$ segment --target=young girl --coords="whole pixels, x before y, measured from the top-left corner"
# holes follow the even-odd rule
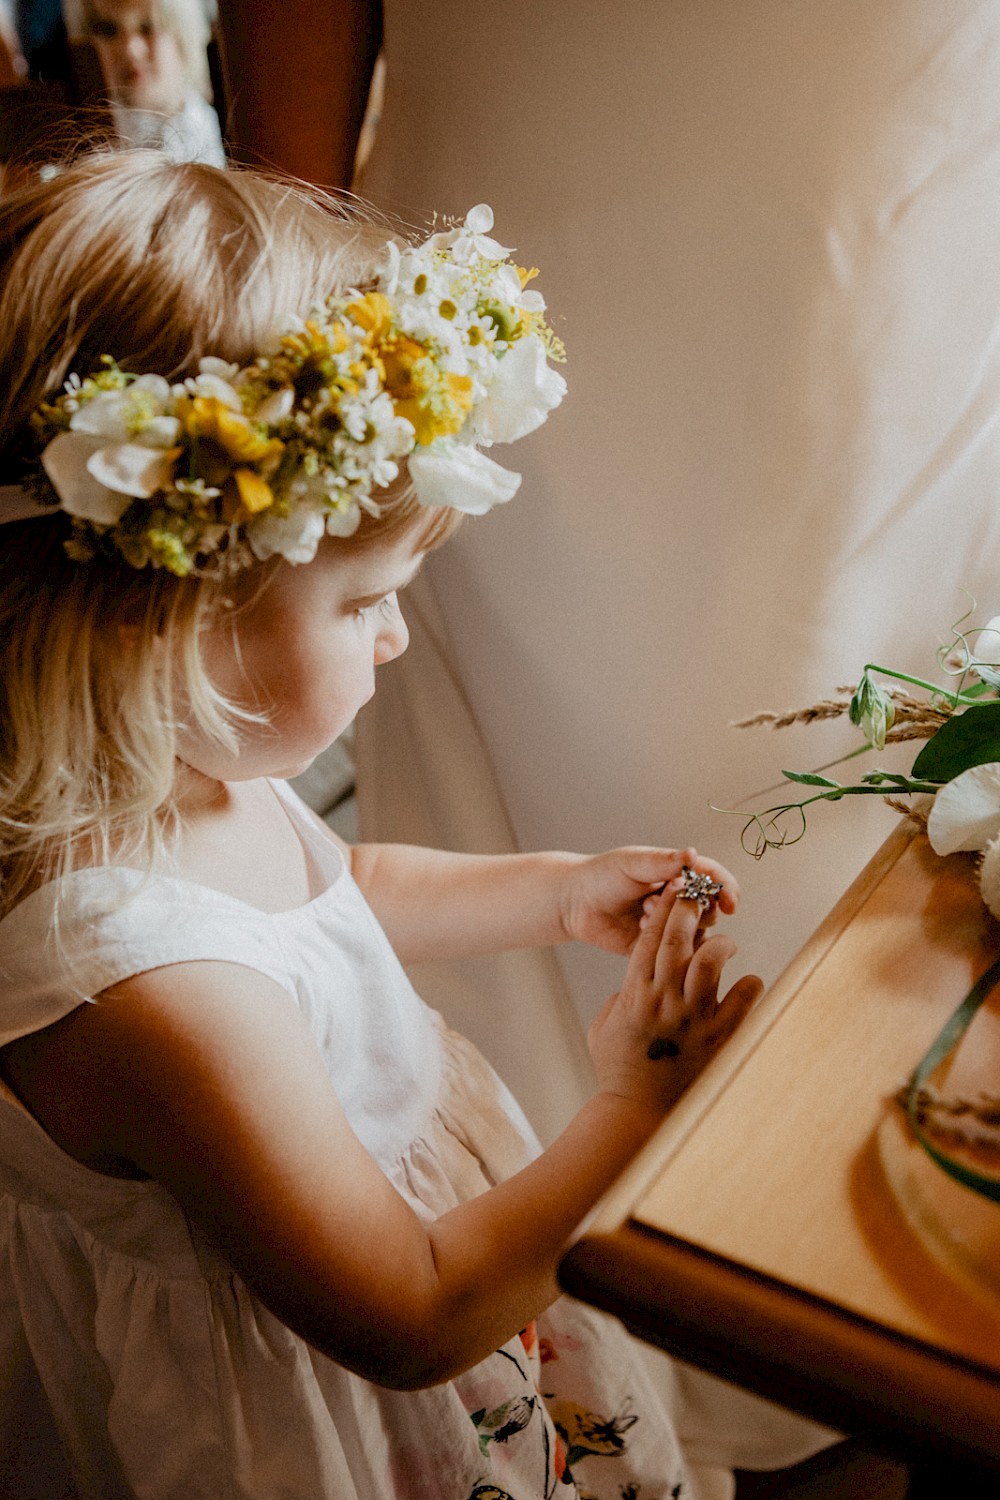
[[[158,147],[176,161],[201,161],[220,166],[226,163],[218,116],[208,100],[211,96],[207,50],[210,39],[210,29],[203,0],[64,0],[63,10],[70,35],[88,40],[94,47],[110,97],[116,133],[122,145]]]
[[[563,395],[542,300],[492,237],[488,209],[424,244],[401,246],[287,185],[139,153],[87,161],[0,204],[0,694],[0,1387],[4,1495],[203,1500],[475,1500],[697,1496],[675,1438],[630,1344],[615,1323],[558,1297],[553,1271],[566,1239],[757,997],[753,977],[716,993],[732,944],[708,928],[738,900],[732,876],[688,849],[472,858],[410,847],[344,846],[283,785],[339,734],[373,692],[375,669],[407,646],[397,595],[459,516],[511,496],[518,480],[482,450],[536,427]],[[515,1104],[481,1057],[419,1002],[399,963],[571,939],[629,955],[623,981],[589,1034],[599,1091],[543,1155]]]

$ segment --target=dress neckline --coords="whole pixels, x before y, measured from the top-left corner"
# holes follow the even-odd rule
[[[26,917],[36,905],[50,906],[60,888],[108,877],[120,878],[133,887],[133,894],[138,894],[144,886],[159,888],[175,886],[202,893],[214,903],[252,913],[257,919],[278,920],[308,913],[328,898],[348,870],[348,864],[334,838],[327,839],[304,812],[301,800],[286,782],[263,777],[276,797],[303,846],[307,859],[321,880],[326,882],[314,897],[296,906],[275,911],[269,911],[213,886],[179,875],[156,869],[150,871],[119,864],[84,867],[44,883],[17,904],[0,922],[0,927],[10,923],[22,912]]]

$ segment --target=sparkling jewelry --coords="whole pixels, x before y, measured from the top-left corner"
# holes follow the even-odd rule
[[[723,889],[723,884],[712,879],[709,875],[696,872],[686,865],[682,867],[683,884],[678,893],[678,899],[697,901],[700,912],[705,912]]]

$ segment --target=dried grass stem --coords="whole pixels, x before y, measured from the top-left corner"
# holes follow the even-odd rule
[[[951,711],[917,698],[901,687],[887,686],[884,690],[893,701],[895,709],[895,723],[886,735],[886,743],[931,737],[951,715]],[[731,727],[742,728],[768,726],[777,729],[800,723],[806,724],[821,720],[838,718],[848,712],[855,687],[845,686],[836,689],[837,697],[822,699],[811,705],[782,713],[761,711],[747,718],[733,722]]]

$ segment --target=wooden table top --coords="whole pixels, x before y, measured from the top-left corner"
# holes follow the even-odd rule
[[[1000,951],[1000,930],[981,905],[970,856],[937,857],[909,822],[895,832],[709,1070],[698,1080],[634,1164],[585,1224],[560,1267],[566,1289],[615,1312],[641,1336],[764,1395],[913,1457],[926,1451],[1000,1471],[1000,1208],[952,1181],[913,1143],[902,1112],[892,1101],[956,1006]],[[964,1093],[1000,1079],[1000,997],[994,995],[977,1017],[957,1065]]]

